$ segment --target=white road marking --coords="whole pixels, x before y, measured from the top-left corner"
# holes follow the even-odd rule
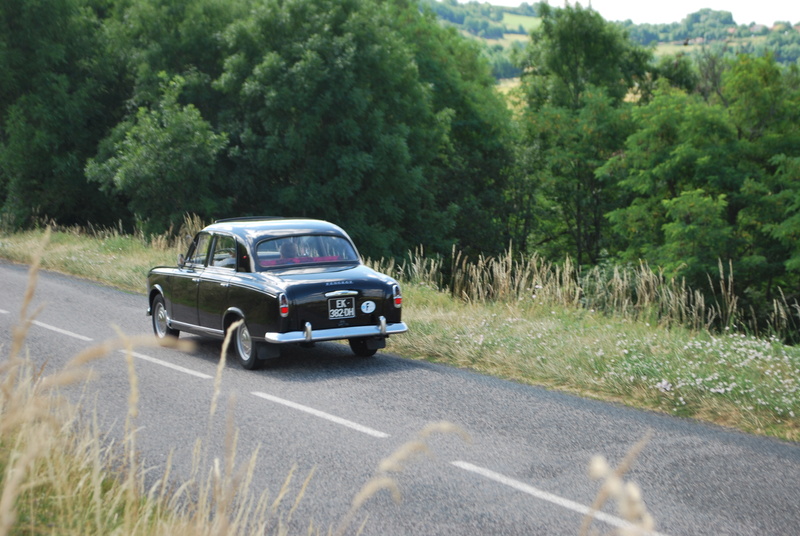
[[[137,358],[147,361],[169,368],[191,375],[204,379],[211,379],[212,376],[183,367],[139,353],[133,352],[132,355]],[[91,341],[94,339],[78,334],[53,326],[34,320],[31,324],[68,336],[84,341]],[[124,354],[127,353],[124,349],[119,351]],[[0,313],[8,313],[0,309]]]
[[[88,342],[94,339],[72,332],[50,325],[34,320],[32,324],[73,338]]]
[[[10,314],[10,312],[2,309],[0,309],[0,314]]]
[[[550,493],[539,489],[496,472],[462,461],[452,461],[452,465],[479,475],[532,496],[584,515],[591,514],[593,518],[599,520],[616,527],[635,531],[637,527],[625,520],[618,517],[601,512],[597,512],[586,506]],[[656,532],[646,532],[639,529],[639,533],[654,536],[665,536]]]
[[[388,438],[389,434],[384,433],[342,418],[293,402],[261,392],[252,392],[253,395],[267,400],[293,408],[347,427],[378,438]]]
[[[163,366],[169,368],[204,379],[211,379],[212,376],[183,367],[155,358],[135,352],[131,352],[133,356],[139,359]],[[120,353],[127,354],[126,350],[120,350]]]

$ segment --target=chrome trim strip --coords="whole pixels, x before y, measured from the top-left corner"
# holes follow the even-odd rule
[[[386,319],[381,325],[359,326],[316,330],[316,331],[311,330],[311,324],[307,323],[304,331],[298,331],[285,333],[267,332],[264,337],[267,342],[275,344],[280,344],[304,342],[311,342],[374,336],[386,336],[394,334],[399,334],[408,331],[407,325],[403,322],[387,324],[384,325]]]
[[[325,293],[326,298],[340,297],[345,296],[357,296],[359,291],[353,290],[339,290],[337,291],[332,291]]]
[[[197,325],[185,323],[173,320],[169,320],[168,323],[169,327],[181,330],[182,331],[188,331],[197,333],[200,332],[205,333],[219,337],[224,336],[224,332],[221,330],[210,328],[202,327]]]

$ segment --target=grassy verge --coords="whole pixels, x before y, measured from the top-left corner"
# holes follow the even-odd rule
[[[525,304],[496,303],[480,305],[454,302],[448,295],[432,289],[411,285],[404,290],[411,335],[391,339],[391,350],[405,356],[445,363],[528,384],[545,386],[580,395],[712,422],[750,432],[796,441],[800,439],[800,422],[797,417],[800,406],[800,351],[774,340],[763,340],[736,334],[713,336],[706,331],[694,332],[684,328],[665,328],[579,309],[568,310]]]
[[[776,338],[756,338],[728,331],[716,336],[703,328],[712,320],[735,316],[733,301],[706,306],[692,294],[644,269],[633,275],[619,273],[571,274],[568,267],[555,267],[536,258],[522,265],[509,259],[483,259],[474,266],[456,257],[450,269],[456,276],[450,291],[440,291],[442,264],[418,254],[409,265],[398,267],[391,263],[377,263],[377,268],[404,279],[405,313],[412,333],[390,340],[390,350],[408,357],[448,364],[528,384],[541,385],[586,396],[708,421],[746,431],[796,441],[800,440],[800,348],[782,345]],[[73,229],[55,233],[42,259],[42,267],[89,278],[135,292],[143,292],[146,271],[155,264],[173,264],[182,246],[161,238],[150,242],[113,231],[90,234]],[[0,236],[0,256],[27,264],[42,236],[43,230]],[[197,227],[198,223],[187,222],[187,227]]]
[[[163,236],[147,242],[141,237],[130,236],[113,229],[106,229],[90,233],[78,228],[55,231],[50,236],[46,251],[41,255],[41,268],[86,278],[129,291],[141,293],[145,292],[147,270],[154,265],[175,264],[179,252],[183,249],[181,245]],[[45,230],[37,230],[9,235],[0,233],[0,257],[19,263],[30,264],[33,257],[39,251]]]

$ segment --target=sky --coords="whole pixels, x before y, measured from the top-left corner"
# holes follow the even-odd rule
[[[636,24],[650,23],[657,24],[679,22],[689,14],[704,8],[731,12],[737,25],[756,23],[769,26],[776,21],[788,21],[794,24],[800,23],[800,1],[795,0],[590,0],[583,0],[579,3],[584,7],[590,6],[608,21],[624,21],[630,19]],[[477,0],[481,2],[487,1],[491,4],[503,6],[518,6],[523,0]],[[565,0],[549,0],[549,4],[554,7],[563,7]],[[526,0],[531,6],[539,0]],[[458,0],[463,3],[468,0]]]

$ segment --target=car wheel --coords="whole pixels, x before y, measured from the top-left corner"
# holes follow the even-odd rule
[[[367,344],[367,339],[363,338],[355,338],[353,339],[349,339],[349,344],[351,349],[356,356],[361,357],[370,357],[374,356],[378,349],[372,348],[374,349],[369,348]]]
[[[241,322],[233,334],[233,344],[240,364],[247,370],[254,370],[258,368],[260,364],[258,357],[258,348],[256,342],[252,340],[250,333],[245,322]]]
[[[162,339],[169,337],[178,337],[180,332],[177,329],[169,328],[168,316],[163,296],[159,294],[154,298],[152,306],[152,323],[154,332],[157,338]]]

